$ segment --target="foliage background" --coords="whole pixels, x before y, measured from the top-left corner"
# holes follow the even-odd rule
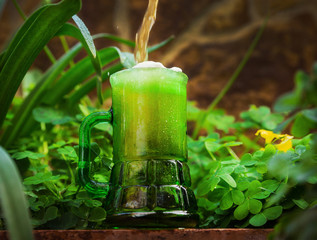
[[[198,108],[196,103],[188,102],[188,120],[193,124],[198,121],[203,130],[202,136],[196,140],[196,136],[189,137],[189,162],[192,173],[193,187],[198,198],[199,213],[201,217],[201,227],[249,227],[274,226],[280,216],[294,209],[310,212],[316,204],[316,135],[310,133],[316,130],[316,94],[317,65],[314,65],[308,72],[300,71],[294,77],[294,89],[276,100],[273,113],[268,107],[254,105],[240,111],[238,116],[231,116],[222,107],[206,112]],[[33,121],[32,130],[7,146],[11,155],[16,161],[23,176],[25,189],[32,212],[33,224],[39,228],[67,229],[72,228],[102,228],[107,215],[102,206],[103,199],[93,199],[77,186],[75,170],[77,163],[78,126],[83,117],[106,106],[101,106],[95,101],[93,93],[92,98],[84,97],[78,102],[73,102],[72,109],[67,109],[68,98],[61,95],[61,102],[51,102],[44,99],[41,106],[34,108],[30,117]],[[111,165],[111,129],[106,126],[97,126],[93,133],[95,144],[93,145],[95,178],[100,181],[106,181],[109,177]],[[22,94],[16,96],[3,128],[12,128],[11,120],[24,100],[26,96],[34,87],[38,79],[50,79],[54,85],[54,79],[46,76],[60,76],[60,80],[69,73],[74,65],[70,57],[67,61],[63,59],[65,66],[60,68],[56,67],[44,74],[38,71],[29,72],[20,89]],[[268,144],[264,150],[259,149],[265,144],[253,136],[257,129],[273,130],[279,132],[284,130],[295,136],[292,149],[285,153],[276,151],[274,144]],[[121,53],[111,49],[105,59],[111,62],[113,57],[118,58]],[[106,87],[103,96],[109,100],[109,92]],[[132,43],[119,40],[119,42],[131,47]],[[62,70],[70,63],[70,69],[66,68],[67,74]],[[196,87],[189,84],[189,92]],[[177,45],[173,49],[182,44],[176,40]],[[71,32],[69,28],[62,33]],[[107,69],[103,78],[107,78]],[[200,122],[202,114],[205,120]],[[90,51],[87,55],[94,55]]]

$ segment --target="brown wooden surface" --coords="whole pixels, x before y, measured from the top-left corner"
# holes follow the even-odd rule
[[[122,229],[118,230],[38,230],[34,231],[36,240],[65,240],[69,239],[80,240],[119,240],[123,239],[130,240],[152,240],[157,239],[162,240],[166,239],[181,240],[208,240],[214,239],[217,240],[266,240],[269,233],[273,231],[272,229],[179,229],[157,230]],[[3,231],[0,231],[0,240],[8,240],[7,232]]]

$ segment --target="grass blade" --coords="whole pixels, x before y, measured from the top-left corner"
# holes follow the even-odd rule
[[[61,29],[56,33],[56,36],[65,36],[63,35],[71,36],[77,39],[82,42],[84,42],[83,36],[81,34],[78,28],[72,24],[69,23],[65,23]],[[92,36],[92,39],[103,38],[109,39],[117,42],[122,43],[128,46],[132,47],[136,46],[134,42],[129,40],[123,39],[114,35],[105,33],[100,33]]]
[[[170,42],[175,38],[174,36],[170,36],[170,37],[160,43],[159,43],[148,48],[148,53],[150,53],[157,50],[158,49],[164,46]]]
[[[109,39],[115,41],[119,43],[122,43],[130,47],[135,47],[135,42],[129,40],[123,39],[114,35],[109,34],[105,33],[99,33],[101,34],[97,34],[93,36],[93,39],[98,38],[104,38]]]
[[[46,5],[29,18],[17,34],[8,49],[0,65],[3,66],[0,75],[0,83],[1,87],[0,92],[0,101],[2,105],[0,112],[0,126],[2,126],[4,120],[13,98],[23,78],[35,59],[46,44],[55,34],[60,27],[73,15],[78,12],[81,6],[81,0],[64,0],[57,4]]]
[[[12,160],[2,147],[0,147],[0,192],[1,208],[3,211],[7,224],[9,232],[10,239],[19,240],[33,240],[32,227],[30,218],[28,210],[27,202],[24,195],[21,178],[15,165]]]

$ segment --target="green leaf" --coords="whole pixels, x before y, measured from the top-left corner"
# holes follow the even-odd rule
[[[209,139],[205,141],[205,146],[207,150],[207,151],[212,153],[218,151],[222,146],[222,145],[218,143],[213,139]]]
[[[210,191],[213,191],[216,187],[220,181],[220,178],[216,176],[214,176],[210,178]]]
[[[249,204],[247,199],[246,199],[243,204],[240,205],[236,208],[234,212],[234,216],[237,220],[241,220],[248,216],[249,212]]]
[[[295,147],[295,151],[298,155],[302,155],[305,151],[306,153],[306,146],[302,145],[298,145]]]
[[[28,158],[36,160],[41,158],[45,157],[45,155],[41,153],[36,153],[29,151],[25,151],[21,152],[17,152],[12,155],[12,159],[13,158],[17,160]]]
[[[158,49],[164,46],[174,39],[174,36],[170,36],[170,37],[163,41],[155,45],[151,46],[147,49],[148,53],[150,53],[157,50]]]
[[[277,151],[275,146],[271,144],[267,144],[264,151],[261,159],[262,161],[266,160],[275,154]]]
[[[258,200],[254,199],[250,199],[249,202],[249,209],[252,214],[256,214],[260,212],[262,208],[262,202]]]
[[[263,211],[263,215],[269,220],[274,220],[276,219],[282,214],[283,208],[282,206],[276,206],[268,208]]]
[[[312,129],[316,127],[316,124],[315,124],[310,120],[305,117],[302,113],[298,113],[292,126],[291,130],[291,134],[296,137],[302,137],[306,135],[310,132],[310,129]]]
[[[53,144],[49,146],[49,149],[54,149],[62,147],[67,144],[66,143],[64,140],[60,140],[62,141],[58,141],[54,143],[51,143]]]
[[[228,174],[224,174],[219,176],[221,178],[230,185],[230,186],[235,188],[237,185],[234,179]]]
[[[254,216],[249,220],[250,224],[256,227],[263,226],[267,221],[267,220],[263,213],[260,213]]]
[[[8,229],[10,239],[21,240],[33,240],[32,227],[29,215],[27,202],[23,192],[23,187],[21,182],[21,178],[17,169],[13,161],[1,146],[0,149],[0,199],[1,207],[3,215],[6,220],[6,225]]]
[[[59,124],[64,124],[74,120],[71,116],[69,116],[64,112],[63,111],[54,109],[50,107],[37,107],[33,109],[32,113],[35,120],[39,122],[46,123],[50,123],[54,125]]]
[[[38,10],[29,18],[26,21],[15,36],[8,48],[5,55],[1,60],[0,66],[4,66],[3,67],[0,73],[0,101],[2,106],[0,113],[0,126],[1,126],[14,96],[24,76],[41,50],[55,34],[60,27],[73,15],[78,12],[81,6],[81,0],[65,0],[55,4],[46,5]]]
[[[246,180],[241,180],[239,181],[238,181],[237,185],[237,189],[241,191],[243,191],[249,188],[250,183]]]
[[[80,206],[79,208],[75,207],[71,207],[71,212],[78,217],[83,219],[87,219],[89,215],[89,210],[91,209],[84,205]]]
[[[233,203],[232,197],[230,191],[226,193],[222,198],[220,204],[220,209],[222,210],[226,210],[232,207]]]
[[[298,207],[302,209],[306,209],[309,205],[304,199],[292,199],[292,200]]]
[[[240,164],[246,166],[250,166],[254,165],[257,161],[253,159],[251,154],[250,153],[246,153],[248,154],[245,154],[242,156]]]
[[[211,182],[210,178],[207,178],[203,180],[198,186],[197,190],[197,194],[198,196],[202,196],[206,194],[210,191],[212,182]]]
[[[125,39],[121,38],[111,34],[105,33],[101,33],[97,34],[93,36],[92,35],[93,39],[100,38],[104,38],[112,40],[116,42],[121,43],[134,48],[135,46],[135,42]],[[162,41],[164,42],[160,43],[165,45],[164,41]],[[165,40],[166,41],[169,39]],[[159,46],[158,48],[160,48]]]
[[[221,145],[224,147],[230,147],[239,146],[243,144],[244,143],[240,142],[230,141],[232,142],[227,142]]]
[[[234,169],[234,167],[230,166],[226,167],[222,167],[217,173],[218,175],[229,174],[233,173]]]
[[[270,179],[272,180],[266,180],[262,182],[262,188],[265,190],[269,190],[267,191],[273,192],[279,187],[280,183],[280,182]]]
[[[102,82],[102,71],[100,58],[98,54],[94,45],[93,40],[87,28],[81,19],[76,15],[72,17],[75,22],[79,28],[80,31],[83,37],[79,39],[84,39],[84,41],[82,41],[82,43],[87,51],[87,52],[91,59],[92,64],[95,70],[97,75],[96,82],[97,94],[99,102],[101,105],[103,103],[103,99],[101,86]]]
[[[126,68],[131,68],[136,65],[134,58],[134,55],[132,53],[126,52],[122,52],[119,48],[115,47],[113,47],[117,52],[119,56],[121,64]]]
[[[102,206],[102,202],[101,202],[97,200],[85,199],[84,202],[85,205],[90,208],[96,207],[100,207]]]
[[[233,202],[238,205],[240,205],[244,202],[245,198],[243,193],[241,191],[237,190],[235,190],[235,189],[231,191]]]
[[[266,173],[268,169],[267,168],[267,164],[263,162],[260,162],[256,164],[256,170],[257,172],[262,174]]]
[[[241,165],[237,166],[234,170],[234,173],[238,174],[245,173],[247,171],[246,167],[245,167]]]
[[[59,175],[55,176],[53,176],[51,172],[48,172],[44,173],[38,173],[33,176],[25,178],[23,183],[26,185],[33,185],[40,184],[45,182],[52,181],[59,179],[60,177]]]
[[[261,192],[261,183],[259,181],[255,180],[251,182],[248,188],[248,191],[246,192],[246,196],[251,196],[257,193]]]
[[[98,208],[93,208],[90,212],[89,216],[88,221],[94,222],[98,222],[102,221],[106,219],[106,214],[107,216],[105,209],[101,207],[96,207]]]
[[[48,208],[45,212],[45,214],[43,220],[46,222],[54,219],[58,217],[58,208],[56,206],[52,206]]]
[[[97,52],[94,44],[93,39],[88,29],[81,19],[76,15],[75,14],[72,18],[78,27],[84,39],[86,44],[87,44],[89,50],[93,57],[96,58],[97,56]]]
[[[218,169],[221,165],[222,164],[218,161],[213,161],[209,163],[208,166],[209,172],[210,174],[214,174]]]
[[[279,187],[280,183],[278,181],[274,180],[264,180],[266,181],[262,182],[262,187],[260,188],[264,190],[264,191],[257,193],[251,196],[254,198],[257,199],[265,199],[267,198]]]
[[[219,204],[217,203],[212,202],[205,198],[199,198],[198,197],[197,202],[198,207],[201,207],[207,210],[207,211],[211,211],[217,208]]]
[[[65,159],[65,160],[69,160],[68,158],[75,159],[73,158],[77,159],[77,155],[75,149],[71,146],[65,146],[65,147],[57,149],[58,153],[59,153],[65,156],[65,157],[69,157]]]
[[[307,109],[302,111],[303,116],[304,116],[311,121],[317,123],[317,108],[313,108],[315,109]]]

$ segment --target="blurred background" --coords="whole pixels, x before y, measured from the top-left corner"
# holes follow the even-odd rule
[[[270,17],[264,32],[251,58],[230,90],[218,106],[226,109],[228,114],[237,116],[240,112],[249,108],[250,104],[271,106],[278,96],[293,89],[294,83],[294,73],[300,69],[310,73],[313,64],[317,59],[317,0],[311,0],[171,0],[160,0],[158,5],[157,20],[150,34],[149,46],[158,43],[172,35],[176,38],[166,46],[151,54],[149,60],[160,61],[168,67],[175,66],[181,67],[189,77],[188,90],[188,99],[196,102],[199,107],[207,107],[227,82],[240,62],[268,13]],[[82,0],[82,9],[78,15],[85,23],[92,34],[103,33],[110,33],[133,41],[140,25],[148,4],[148,0]],[[11,1],[0,0],[4,7],[1,13],[0,24],[0,49],[3,50],[10,39],[23,21]],[[27,15],[34,11],[44,1],[38,0],[18,0],[19,5]],[[56,57],[62,56],[63,50],[59,39],[53,39],[48,46]],[[50,64],[46,55],[41,53],[33,66],[44,71]],[[116,45],[116,43],[106,40],[96,40],[97,49],[107,46]],[[67,38],[70,45],[76,44],[75,39]],[[123,46],[118,46],[125,51],[134,51]]]

